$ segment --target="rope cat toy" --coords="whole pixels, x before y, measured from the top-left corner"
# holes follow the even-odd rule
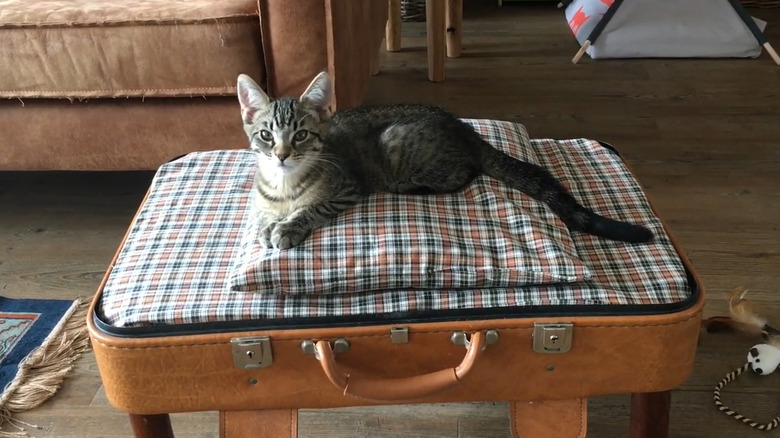
[[[780,365],[780,332],[767,324],[767,321],[756,312],[754,304],[744,298],[748,291],[742,288],[737,288],[731,292],[729,303],[729,317],[713,317],[703,321],[705,328],[709,331],[731,329],[754,336],[759,336],[764,339],[765,343],[755,345],[749,349],[746,363],[728,374],[717,384],[714,390],[713,400],[717,409],[727,415],[757,430],[770,431],[780,426],[780,414],[768,423],[760,423],[733,410],[721,402],[721,391],[726,385],[735,380],[746,371],[750,370],[759,375],[768,375],[774,372]]]

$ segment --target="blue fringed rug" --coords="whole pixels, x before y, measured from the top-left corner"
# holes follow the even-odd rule
[[[90,347],[86,327],[86,304],[80,300],[47,300],[13,299],[0,297],[0,386],[3,390],[0,398],[0,436],[26,436],[21,423],[12,419],[13,414],[35,408],[51,397],[57,390],[76,359]]]

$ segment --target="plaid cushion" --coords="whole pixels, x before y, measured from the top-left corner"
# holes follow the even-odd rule
[[[148,196],[138,212],[104,287],[98,314],[106,323],[119,327],[290,317],[329,317],[415,311],[532,306],[600,305],[651,305],[681,302],[691,296],[686,274],[680,259],[639,186],[618,156],[591,139],[557,140],[542,139],[528,142],[522,126],[513,123],[484,120],[468,120],[491,144],[506,150],[513,149],[520,157],[547,167],[582,203],[607,216],[646,225],[656,233],[655,242],[645,245],[626,244],[573,232],[568,239],[557,224],[550,228],[557,246],[566,256],[566,263],[583,265],[570,282],[507,287],[451,289],[390,289],[372,292],[338,293],[255,293],[230,290],[230,274],[245,247],[243,241],[252,218],[249,198],[256,161],[253,153],[242,149],[194,153],[161,167],[156,175]],[[556,220],[543,205],[518,192],[504,193],[506,199],[494,202],[511,203],[529,221]],[[488,184],[499,194],[500,183],[483,178],[474,184]],[[534,232],[549,225],[537,225]],[[329,244],[319,241],[320,248]]]
[[[288,250],[266,249],[258,242],[259,231],[264,225],[251,206],[240,251],[228,283],[233,290],[252,292],[297,294],[350,293],[385,290],[502,288],[536,284],[563,283],[583,281],[592,277],[589,269],[579,260],[567,227],[545,207],[492,178],[480,177],[459,193],[430,196],[414,196],[391,194],[374,195],[330,221],[328,225],[315,231],[299,246]],[[527,134],[517,125],[510,125],[504,132],[505,136],[497,145],[511,155],[532,160],[533,149],[528,148]]]

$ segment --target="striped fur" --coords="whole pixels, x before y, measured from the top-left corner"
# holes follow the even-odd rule
[[[467,185],[478,175],[485,174],[498,179],[546,204],[573,230],[628,242],[646,242],[653,239],[652,231],[644,227],[603,217],[578,203],[547,170],[537,165],[517,160],[495,149],[467,124],[438,107],[423,105],[366,106],[341,112],[330,118],[329,112],[330,80],[324,71],[311,84],[299,99],[284,98],[273,101],[250,79],[242,74],[238,81],[239,98],[246,132],[250,139],[250,147],[259,153],[260,163],[257,180],[257,196],[267,216],[268,225],[260,235],[267,247],[288,248],[301,242],[309,232],[369,194],[379,192],[408,193],[445,193],[457,191]],[[295,135],[306,136],[304,141]]]

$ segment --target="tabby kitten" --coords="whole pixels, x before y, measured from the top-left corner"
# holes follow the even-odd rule
[[[653,240],[652,232],[644,227],[603,217],[579,204],[549,172],[540,166],[515,159],[491,146],[467,124],[440,108],[422,105],[365,106],[331,115],[329,109],[331,89],[329,75],[325,71],[315,78],[299,99],[287,98],[271,100],[253,80],[244,74],[238,77],[238,94],[245,131],[248,135],[251,149],[259,153],[259,165],[255,180],[255,196],[264,216],[265,225],[260,234],[260,241],[267,247],[284,249],[298,245],[315,229],[370,194],[380,192],[417,194],[454,192],[469,184],[478,175],[484,174],[498,179],[548,205],[570,229],[616,240],[637,243]]]

